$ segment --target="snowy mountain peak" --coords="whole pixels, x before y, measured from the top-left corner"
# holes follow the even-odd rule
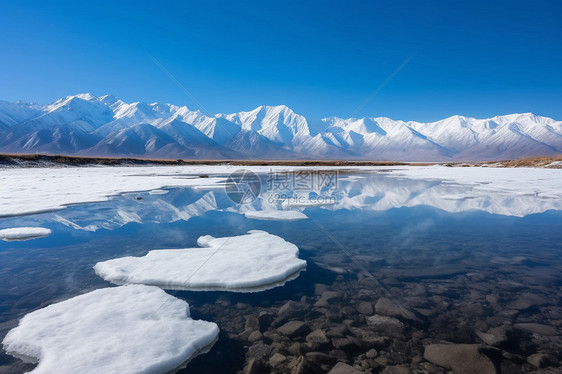
[[[312,158],[426,161],[502,159],[562,153],[562,122],[528,113],[511,114],[480,119],[456,115],[431,123],[397,121],[384,117],[347,118],[329,117],[320,120],[310,120],[283,105],[271,106],[263,105],[249,111],[208,116],[184,106],[154,102],[149,104],[142,102],[127,103],[111,95],[95,96],[89,92],[61,98],[48,106],[21,102],[11,103],[0,101],[0,152],[38,152],[110,156],[133,155],[147,157],[174,158]]]
[[[74,96],[83,100],[90,101],[97,101],[98,99],[98,98],[90,93],[81,93],[83,94],[78,94]]]
[[[104,95],[99,97],[98,100],[101,103],[108,106],[114,105],[117,103],[122,103],[122,101],[114,96],[109,94],[108,95]]]

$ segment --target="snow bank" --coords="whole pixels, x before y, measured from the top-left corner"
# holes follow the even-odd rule
[[[101,289],[54,304],[26,315],[20,321],[19,326],[11,330],[3,341],[4,349],[12,355],[37,359],[40,364],[30,372],[35,374],[48,373],[96,373],[112,374],[141,373],[165,373],[183,365],[192,357],[210,348],[217,338],[219,330],[215,323],[190,319],[189,304],[169,295],[159,288],[139,285]]]
[[[248,211],[243,214],[249,219],[269,220],[292,221],[305,219],[309,218],[305,214],[299,211],[270,210],[266,210],[262,211]]]
[[[50,235],[52,231],[49,229],[38,227],[20,227],[16,228],[12,228],[0,230],[0,239],[6,241],[20,241],[38,238],[43,237]]]
[[[203,236],[198,239],[198,243],[202,248],[152,250],[145,257],[124,257],[97,263],[94,267],[95,272],[105,279],[117,284],[145,284],[158,286],[167,289],[204,290],[225,290],[237,292],[248,292],[259,291],[275,287],[297,277],[300,271],[306,267],[306,261],[298,258],[298,249],[295,245],[267,232],[254,230],[245,235],[231,237],[217,238],[210,236]]]

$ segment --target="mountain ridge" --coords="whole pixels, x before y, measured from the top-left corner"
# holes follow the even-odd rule
[[[562,153],[562,121],[529,113],[517,113],[482,119],[456,115],[434,122],[403,121],[382,117],[308,119],[286,106],[260,106],[252,110],[226,114],[207,115],[187,107],[170,104],[134,102],[127,103],[111,95],[96,96],[87,93],[64,97],[46,106],[33,103],[0,101],[0,153],[37,153],[118,157],[132,157],[240,159],[325,159],[419,161],[473,161],[556,155]]]

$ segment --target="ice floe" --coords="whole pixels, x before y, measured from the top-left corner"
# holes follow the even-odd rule
[[[169,295],[159,288],[140,285],[131,285],[100,289],[51,305],[28,314],[21,319],[19,325],[8,333],[3,342],[4,349],[10,354],[40,364],[30,372],[34,374],[51,373],[102,373],[106,374],[147,373],[165,373],[182,366],[195,355],[202,353],[209,349],[218,337],[219,329],[215,323],[191,319],[188,303]]]
[[[0,239],[6,241],[20,241],[33,239],[47,236],[51,234],[51,230],[49,229],[38,227],[18,227],[16,228],[12,228],[4,229],[0,230]]]
[[[260,291],[282,285],[286,282],[297,277],[306,266],[306,261],[298,258],[299,251],[297,247],[281,238],[263,231],[253,230],[244,235],[219,238],[204,235],[198,239],[198,243],[202,248],[170,249],[153,250],[143,257],[124,257],[97,263],[94,267],[95,272],[103,278],[116,284],[144,284],[157,286],[167,289],[202,290],[226,290],[236,292],[249,292]]]
[[[292,221],[305,219],[309,218],[305,214],[299,211],[287,210],[265,210],[261,211],[248,211],[243,214],[248,218],[262,220],[269,220]]]

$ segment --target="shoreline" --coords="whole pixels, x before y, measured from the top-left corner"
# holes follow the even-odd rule
[[[179,159],[175,160],[167,159],[158,159],[127,157],[104,157],[34,154],[0,154],[0,168],[11,168],[15,167],[34,168],[61,166],[113,166],[168,165],[173,166],[206,165],[265,166],[388,166],[421,166],[442,165],[448,167],[527,167],[550,168],[562,168],[562,156],[530,157],[518,159],[481,161],[437,161],[433,162],[429,161],[416,162],[396,161],[339,160],[245,160]]]

